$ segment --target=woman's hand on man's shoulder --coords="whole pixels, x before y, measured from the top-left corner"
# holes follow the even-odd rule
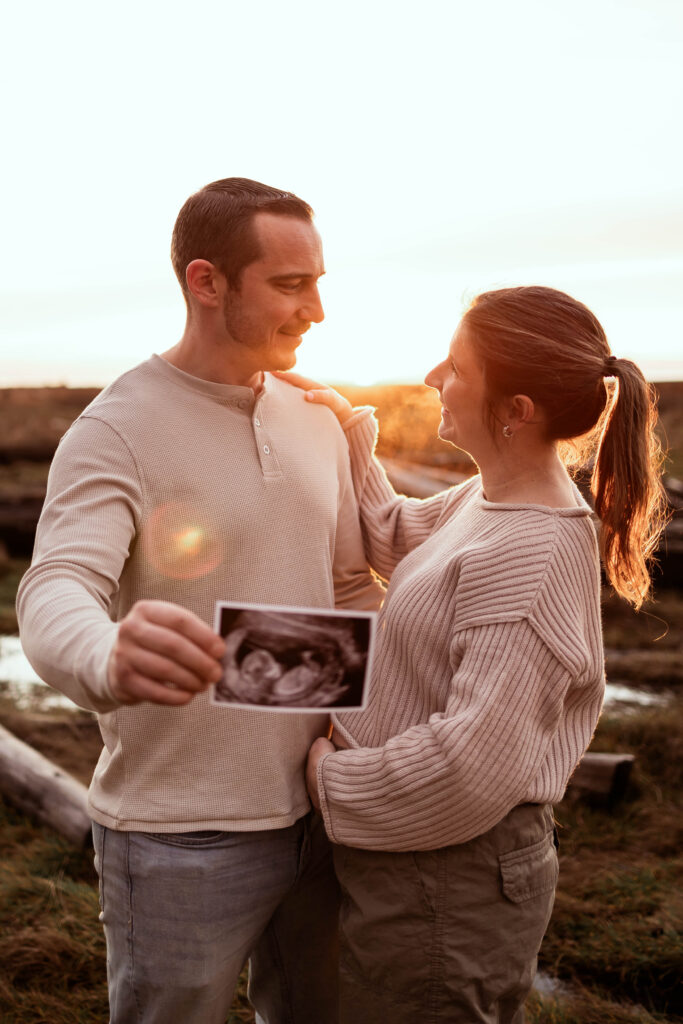
[[[274,371],[273,375],[290,384],[303,390],[307,401],[325,405],[331,409],[341,424],[351,417],[354,410],[350,402],[340,394],[332,388],[296,373],[279,371]]]

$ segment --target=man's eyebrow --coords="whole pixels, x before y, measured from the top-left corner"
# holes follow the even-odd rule
[[[292,272],[272,275],[268,280],[276,280],[313,279],[317,280],[325,274],[324,270],[319,274],[313,274],[305,272]]]

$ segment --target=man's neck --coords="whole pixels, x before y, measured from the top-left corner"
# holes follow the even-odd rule
[[[190,375],[206,381],[220,384],[249,387],[257,394],[262,390],[264,379],[263,372],[243,363],[226,352],[225,346],[211,341],[211,339],[193,337],[186,332],[177,344],[162,354],[163,358],[178,369]]]

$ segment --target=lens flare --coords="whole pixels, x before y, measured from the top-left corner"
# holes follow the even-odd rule
[[[170,502],[160,506],[152,515],[142,533],[142,550],[146,559],[160,574],[173,579],[193,579],[202,577],[213,571],[223,560],[224,548],[213,527],[202,513],[188,503]]]

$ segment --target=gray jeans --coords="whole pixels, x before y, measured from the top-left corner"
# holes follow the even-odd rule
[[[523,1005],[534,978],[537,954],[551,914],[558,872],[551,807],[527,804],[518,806],[488,832],[468,842],[431,851],[393,853],[334,847],[335,864],[342,889],[341,932],[340,1022],[346,1024],[520,1024],[524,1019]]]
[[[333,1024],[337,1019],[337,929],[338,891],[332,868],[329,844],[319,817],[308,815],[289,828],[255,832],[210,832],[167,834],[115,831],[94,823],[95,862],[100,878],[100,899],[106,942],[111,1024],[224,1024],[231,1004],[238,975],[250,957],[250,998],[264,1024]]]

